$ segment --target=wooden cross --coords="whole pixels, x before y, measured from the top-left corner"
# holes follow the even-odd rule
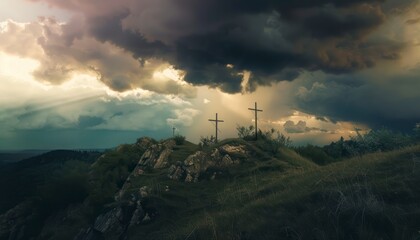
[[[215,134],[215,142],[219,141],[218,140],[218,123],[220,122],[224,122],[224,120],[219,120],[218,117],[218,113],[216,113],[216,119],[209,119],[208,121],[216,122],[215,123],[215,129],[216,127]]]
[[[262,112],[263,110],[258,109],[257,106],[257,102],[255,102],[255,108],[251,109],[253,108],[247,108],[250,110],[255,111],[255,140],[259,139],[258,138],[258,134],[257,121],[257,114],[258,112]]]
[[[176,128],[174,127],[172,128],[173,132],[173,137],[175,137],[175,132]]]

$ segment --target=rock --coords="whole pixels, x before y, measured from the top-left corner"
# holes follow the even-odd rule
[[[211,178],[211,180],[215,180],[216,176],[216,172],[214,172]]]
[[[143,220],[145,216],[145,212],[142,207],[140,203],[140,201],[138,201],[138,204],[136,209],[133,214],[129,224],[129,228],[130,227],[140,224],[142,220]]]
[[[209,153],[202,151],[198,151],[191,155],[186,158],[183,163],[171,166],[168,171],[168,178],[175,180],[183,180],[186,182],[197,182],[199,179],[201,174],[207,171],[210,167],[219,168],[225,168],[235,164],[239,163],[241,158],[245,158],[248,153],[244,145],[240,145],[236,146],[227,144],[214,149]],[[215,179],[215,175],[213,175],[210,179]]]
[[[20,240],[22,239],[29,238],[26,233],[27,225],[34,221],[34,216],[32,212],[33,206],[31,202],[22,202],[2,215],[0,215],[0,239]]]
[[[171,165],[171,166],[168,170],[168,177],[173,180],[178,180],[176,181],[182,180],[185,176],[186,171],[184,167],[183,166],[179,166]]]
[[[231,157],[227,154],[225,154],[221,160],[221,165],[224,166],[229,166],[234,164],[234,162]]]
[[[214,149],[211,155],[210,155],[214,161],[219,161],[217,160],[221,159],[221,155],[219,150],[217,149],[218,148]]]
[[[187,168],[188,171],[191,172],[195,173],[198,172],[203,169],[207,168],[208,161],[209,159],[205,152],[199,151],[198,150],[195,154],[188,156],[184,163]]]
[[[146,214],[142,220],[142,223],[147,223],[151,221],[151,218],[147,212]]]
[[[167,167],[169,155],[172,153],[172,150],[175,145],[175,141],[171,139],[172,140],[168,140],[161,143],[151,145],[142,156],[139,161],[137,166],[149,166],[155,168],[155,169]]]
[[[118,208],[115,208],[108,212],[104,214],[102,214],[96,218],[93,228],[98,231],[102,233],[104,233],[112,229],[113,230],[123,230],[122,225],[121,227],[120,223],[123,219],[122,218],[122,210],[119,206]]]
[[[153,168],[157,169],[166,167],[168,163],[168,159],[170,154],[172,153],[172,149],[166,148],[160,153],[159,157],[156,161],[153,167]]]
[[[151,138],[147,137],[142,137],[137,140],[136,145],[144,151],[152,145],[153,145],[155,141]]]
[[[103,239],[103,238],[100,233],[93,229],[93,228],[90,227],[86,229],[82,228],[79,232],[74,238],[74,240],[96,240]]]
[[[219,151],[226,154],[233,155],[237,154],[246,155],[248,154],[244,145],[240,145],[236,146],[227,144],[220,147],[219,146]]]
[[[144,186],[139,189],[139,193],[141,197],[141,198],[145,198],[146,197],[150,194],[150,188],[149,190],[148,186]]]
[[[211,162],[208,156],[204,152],[200,151],[199,151],[194,154],[189,156],[184,162],[186,175],[187,176],[185,180],[187,182],[197,182],[199,177],[200,173],[205,171],[211,164]]]
[[[136,175],[140,175],[144,174],[144,170],[140,168],[138,168],[136,174]]]
[[[185,179],[185,182],[193,182],[194,178],[190,175],[192,174],[188,174]]]
[[[144,170],[146,167],[159,168],[164,168],[168,166],[168,161],[169,157],[173,150],[172,150],[175,145],[175,141],[173,139],[167,140],[163,142],[155,144],[152,144],[154,142],[150,139],[146,138],[137,140],[143,145],[141,146],[146,145],[150,144],[150,145],[144,153],[138,162],[137,165],[127,179],[131,179],[132,177],[136,177],[140,175],[144,174]],[[119,192],[114,197],[115,201],[120,201],[126,192],[130,187],[130,181],[126,180]]]

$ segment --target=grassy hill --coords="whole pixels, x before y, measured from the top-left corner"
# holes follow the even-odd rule
[[[260,160],[255,159],[229,170],[229,176],[210,181],[188,184],[165,180],[163,173],[155,172],[142,176],[137,186],[146,185],[151,186],[154,190],[150,200],[161,214],[157,221],[145,226],[141,226],[129,234],[132,238],[143,237],[147,239],[418,239],[420,227],[420,187],[420,145],[391,152],[370,154],[320,167],[304,159],[289,149],[281,149],[278,158]],[[170,192],[163,191],[163,186],[169,186]]]
[[[209,153],[224,145],[240,145],[245,147],[249,154],[239,163],[226,168],[211,168],[206,171],[199,182],[174,181],[168,178],[168,168],[157,169],[149,168],[142,174],[135,177],[130,177],[130,185],[123,199],[115,201],[114,197],[147,148],[138,144],[123,145],[104,154],[91,164],[79,165],[77,169],[68,164],[67,168],[74,169],[83,174],[74,177],[75,171],[71,171],[71,177],[52,188],[38,187],[45,193],[38,202],[48,201],[54,207],[54,201],[63,201],[63,197],[51,198],[46,195],[52,189],[82,189],[77,198],[63,204],[44,214],[37,231],[33,230],[31,236],[43,239],[73,239],[81,229],[89,227],[100,213],[104,213],[118,204],[127,201],[145,185],[150,191],[148,196],[142,199],[142,205],[147,212],[153,212],[157,215],[149,222],[135,226],[127,230],[125,234],[129,239],[420,239],[420,145],[405,148],[389,152],[367,154],[356,158],[336,160],[332,163],[320,166],[296,153],[293,149],[283,147],[274,152],[268,151],[259,143],[237,139],[227,139],[217,144],[203,148],[186,141],[180,145],[175,145],[168,159],[171,165],[182,161],[198,150]],[[65,193],[55,190],[55,196]],[[108,239],[118,239],[111,236],[104,236]],[[76,182],[85,184],[85,189]],[[36,208],[44,204],[30,206]],[[75,182],[68,182],[72,178]]]

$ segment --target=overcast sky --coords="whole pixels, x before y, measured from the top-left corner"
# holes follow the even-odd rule
[[[236,125],[253,125],[253,113],[247,109],[257,102],[262,111],[259,119],[261,129],[276,128],[290,137],[297,144],[326,144],[342,136],[346,138],[353,134],[356,128],[366,130],[384,127],[399,131],[409,131],[420,121],[420,6],[419,0],[298,0],[294,1],[204,0],[1,0],[0,5],[0,134],[0,149],[104,148],[132,142],[137,138],[146,135],[159,139],[171,136],[173,126],[190,141],[197,142],[203,136],[214,134],[214,125],[207,120],[214,117],[216,111],[225,122],[220,125],[220,138],[236,137]]]

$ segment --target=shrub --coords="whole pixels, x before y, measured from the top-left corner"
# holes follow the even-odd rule
[[[287,137],[278,131],[273,128],[268,131],[263,132],[259,128],[257,134],[258,138],[256,144],[259,147],[263,150],[276,154],[280,147],[291,147],[291,141],[289,137]],[[246,140],[255,140],[255,128],[251,125],[248,127],[237,125],[236,129],[238,133],[239,138]]]
[[[176,145],[183,145],[185,141],[186,137],[181,135],[177,135],[173,138],[175,141]]]
[[[212,145],[216,143],[216,139],[212,134],[209,138],[208,136],[206,137],[200,137],[200,141],[199,146],[202,147],[207,147]]]
[[[290,147],[291,145],[291,141],[289,137],[287,137],[281,133],[279,131],[272,128],[268,131],[264,131],[258,130],[258,140],[256,141],[256,145],[263,150],[274,154],[278,153],[279,148],[282,147]],[[249,135],[247,138],[255,139],[254,138],[253,136],[249,137]]]
[[[248,127],[237,125],[236,130],[237,128],[238,136],[238,137],[243,139],[246,140],[253,140],[255,135],[254,126],[251,125]]]
[[[309,159],[319,165],[325,165],[334,161],[334,159],[329,156],[324,150],[322,147],[320,147],[308,144],[308,145],[295,148],[295,151],[300,154],[300,155]]]
[[[373,152],[384,151],[389,151],[407,146],[412,144],[412,138],[409,136],[400,133],[396,133],[386,128],[376,130],[372,130],[365,134],[361,134],[356,128],[356,136],[351,136],[349,140],[345,140],[341,137],[339,141],[333,142],[329,145],[324,147],[325,152],[334,158],[351,157]]]

